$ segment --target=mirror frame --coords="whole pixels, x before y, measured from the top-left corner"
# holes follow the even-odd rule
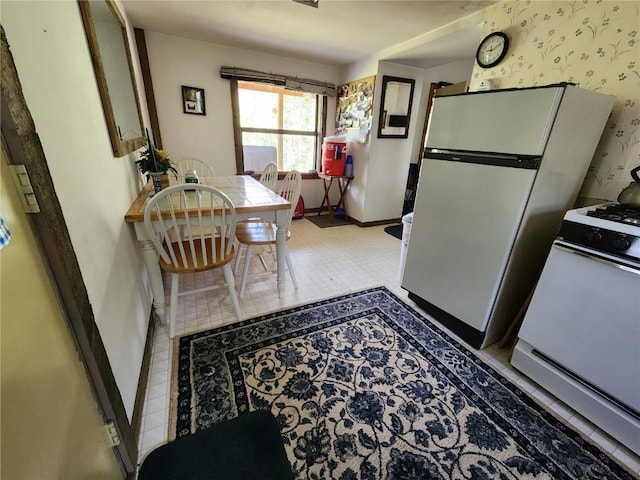
[[[135,99],[141,136],[129,139],[120,139],[117,130],[115,117],[111,100],[109,94],[105,72],[90,6],[91,0],[78,0],[81,15],[83,22],[102,105],[113,152],[116,157],[121,157],[146,145],[146,139],[143,134],[144,126],[142,119],[141,108],[135,77],[125,22],[113,0],[104,0],[110,10],[121,27],[133,93]]]
[[[384,75],[382,79],[380,108],[380,112],[377,138],[408,138],[409,127],[415,84],[415,80],[411,79]],[[403,125],[399,125],[394,127],[387,125],[387,119],[391,120],[393,114],[389,114],[385,108],[385,102],[387,95],[388,84],[392,82],[410,85],[410,92],[408,100],[408,104],[404,110],[407,115],[400,115],[406,117]],[[390,128],[394,129],[394,133],[386,133],[383,131]],[[405,129],[403,133],[398,132],[401,128]]]

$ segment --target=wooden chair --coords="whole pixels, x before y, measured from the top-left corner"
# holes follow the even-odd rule
[[[178,296],[215,289],[223,285],[216,284],[194,290],[179,292],[179,278],[181,274],[199,272],[218,268],[222,268],[226,285],[236,318],[240,321],[241,315],[235,288],[234,276],[230,264],[235,255],[234,241],[237,221],[235,207],[229,198],[223,193],[212,187],[200,184],[182,184],[164,189],[152,198],[145,210],[144,219],[144,226],[159,254],[160,267],[171,275],[170,311],[169,316],[170,338],[174,337]],[[186,236],[183,231],[192,232]]]
[[[185,176],[190,171],[195,171],[198,178],[215,176],[215,171],[209,164],[199,159],[192,157],[184,157],[177,162],[175,166],[176,168],[179,183],[186,183]],[[189,232],[190,230],[186,228],[185,232]]]
[[[276,163],[270,161],[265,167],[258,181],[271,190],[275,191],[278,178],[278,168]]]
[[[269,256],[275,257],[274,247],[276,243],[276,226],[268,222],[257,220],[256,221],[240,222],[236,232],[236,237],[239,243],[238,252],[234,267],[237,272],[240,261],[241,252],[245,253],[239,297],[244,298],[247,276],[261,276],[269,274],[275,274],[276,270],[268,267],[264,257]],[[300,172],[293,170],[288,172],[277,192],[281,196],[291,203],[289,214],[289,226],[300,195],[302,179]],[[249,274],[250,260],[253,255],[257,255],[260,261],[264,271],[256,274]],[[295,288],[298,288],[289,253],[287,252],[285,259],[288,270]],[[253,252],[254,247],[269,247],[267,251]],[[286,239],[290,239],[290,230],[287,230]]]
[[[207,163],[202,160],[195,158],[190,157],[186,157],[181,159],[177,162],[175,167],[178,173],[178,177],[180,182],[184,182],[185,174],[190,170],[195,170],[199,177],[210,177],[215,176],[215,172],[213,168]]]

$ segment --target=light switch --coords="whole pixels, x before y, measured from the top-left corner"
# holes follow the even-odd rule
[[[27,173],[23,173],[17,173],[17,175],[18,181],[21,186],[30,186],[30,180]]]
[[[8,166],[12,174],[13,181],[20,195],[22,205],[26,213],[39,213],[40,211],[37,199],[31,184],[25,165],[17,164]]]

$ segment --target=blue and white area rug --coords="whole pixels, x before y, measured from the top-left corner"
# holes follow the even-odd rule
[[[381,287],[292,308],[227,326],[176,338],[171,437],[182,437],[217,422],[255,410],[270,410],[278,419],[287,454],[297,479],[478,479],[629,479],[634,478],[605,453],[551,415],[519,389],[389,291]]]

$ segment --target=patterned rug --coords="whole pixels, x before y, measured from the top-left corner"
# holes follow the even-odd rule
[[[514,385],[385,288],[380,287],[293,308],[234,324],[177,338],[175,342],[174,395],[170,436],[183,437],[219,421],[261,409],[270,410],[278,419],[287,454],[297,479],[476,479],[629,479],[633,478],[609,456],[546,411]]]

